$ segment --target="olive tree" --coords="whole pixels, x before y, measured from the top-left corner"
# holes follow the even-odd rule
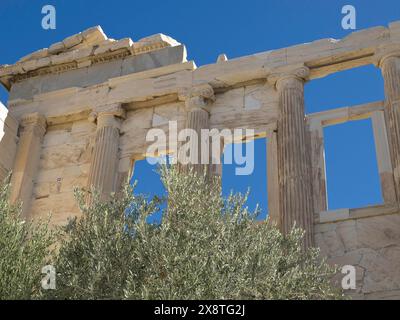
[[[57,275],[57,290],[51,292],[52,298],[69,299],[339,299],[344,296],[330,281],[337,271],[320,259],[318,249],[302,249],[303,232],[295,227],[289,235],[284,235],[269,221],[255,221],[259,211],[251,212],[245,207],[247,195],[232,194],[225,200],[221,195],[220,181],[191,173],[181,173],[175,168],[162,167],[160,173],[166,192],[161,224],[150,224],[148,218],[160,209],[160,199],[148,200],[134,194],[128,185],[121,194],[111,196],[110,200],[102,201],[96,196],[89,207],[85,201],[85,192],[77,190],[77,198],[83,214],[81,218],[72,220],[65,229],[56,263]]]
[[[51,249],[54,238],[48,226],[48,221],[37,221],[33,222],[21,216],[21,206],[10,204],[9,199],[9,193],[10,187],[9,183],[5,183],[0,186],[0,300],[23,299],[33,299],[41,297],[41,281],[44,276],[41,272],[43,267],[50,263],[52,250]]]

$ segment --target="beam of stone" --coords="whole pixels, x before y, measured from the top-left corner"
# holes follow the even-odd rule
[[[385,109],[384,111],[387,124],[388,142],[389,142],[395,185],[396,194],[398,200],[400,193],[400,52],[398,48],[385,46],[378,49],[376,53],[377,59],[377,64],[381,69],[384,80],[385,96]]]
[[[294,225],[301,228],[305,231],[304,246],[306,248],[313,245],[313,206],[311,186],[311,176],[309,151],[310,147],[306,129],[306,125],[304,107],[304,81],[308,77],[309,71],[307,67],[301,67],[288,73],[271,76],[270,80],[276,83],[276,87],[279,94],[279,100],[280,116],[278,122],[278,141],[277,145],[278,155],[279,189],[280,205],[280,225],[283,233],[288,234]]]
[[[46,132],[47,126],[45,117],[37,113],[25,115],[20,122],[20,135],[11,181],[11,188],[10,201],[13,203],[20,201],[22,202],[22,215],[28,217],[34,183],[38,168],[43,138]]]
[[[119,150],[120,130],[121,120],[126,114],[119,104],[115,105],[110,105],[99,108],[92,114],[90,120],[97,121],[97,126],[94,146],[91,161],[88,183],[89,189],[95,189],[100,195],[101,199],[107,199],[110,194],[117,191],[117,174],[119,155]]]
[[[185,104],[187,111],[186,129],[194,130],[189,136],[187,142],[182,145],[179,149],[178,161],[182,171],[187,172],[191,167],[193,171],[201,175],[205,172],[209,177],[213,172],[212,166],[203,163],[208,161],[211,165],[211,152],[210,144],[208,144],[208,156],[206,160],[201,147],[202,146],[201,129],[209,129],[209,113],[206,108],[209,102],[211,102],[215,100],[213,88],[207,84],[192,87],[184,97]],[[215,169],[215,173],[221,170]]]

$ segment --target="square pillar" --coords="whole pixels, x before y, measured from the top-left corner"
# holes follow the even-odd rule
[[[22,212],[23,216],[28,216],[30,207],[34,182],[38,169],[43,138],[46,131],[47,125],[45,117],[37,113],[29,114],[23,116],[20,122],[19,132],[19,140],[11,181],[11,188],[10,201],[15,204],[18,200],[22,202]]]

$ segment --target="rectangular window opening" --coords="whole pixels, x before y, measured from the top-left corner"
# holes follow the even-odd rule
[[[222,160],[222,193],[225,198],[232,192],[245,194],[250,187],[250,193],[248,198],[247,205],[250,211],[254,211],[258,203],[261,212],[257,219],[258,220],[265,220],[268,215],[267,173],[267,142],[266,138],[259,138],[252,142],[248,142],[229,144],[225,145]],[[238,175],[237,168],[245,166],[235,161],[235,147],[238,148],[236,152],[242,154],[249,162],[253,161],[253,170],[249,171],[249,174]],[[246,154],[244,146],[247,143],[254,143],[254,155]],[[252,165],[247,162],[247,166],[249,167]],[[251,152],[251,147],[246,150]]]
[[[130,182],[131,186],[136,180],[137,182],[136,186],[134,190],[134,194],[139,195],[139,194],[144,195],[147,199],[151,199],[155,196],[163,196],[165,193],[165,189],[163,183],[162,185],[161,177],[157,170],[159,165],[155,164],[159,158],[152,157],[148,157],[141,160],[134,161],[133,175]],[[155,224],[160,224],[162,220],[162,212],[165,208],[165,204],[163,204],[158,212],[151,215],[147,220],[148,223]]]
[[[325,156],[326,170],[326,179],[328,204],[328,210],[359,208],[375,205],[383,204],[383,200],[374,139],[371,119],[352,121],[346,123],[324,127]]]

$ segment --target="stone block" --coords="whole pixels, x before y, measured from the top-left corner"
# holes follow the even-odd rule
[[[335,231],[337,226],[337,223],[320,223],[315,225],[315,233],[321,233],[329,231]]]
[[[34,60],[43,58],[48,56],[48,49],[41,49],[25,56],[18,61],[21,62],[22,62],[34,59]]]
[[[121,76],[122,72],[122,68],[123,62],[122,60],[117,60],[106,63],[97,64],[90,66],[87,70],[87,78],[90,79],[90,84],[97,84],[102,83],[108,81],[108,79]]]
[[[79,120],[81,121],[76,121],[72,124],[71,133],[71,139],[80,138],[78,139],[84,138],[88,138],[88,135],[92,134],[96,129],[96,125],[94,123],[90,122],[87,120]]]
[[[387,215],[385,216],[373,217],[366,219],[358,219],[356,227],[358,241],[361,246],[369,248],[378,249],[390,246],[396,245],[400,245],[400,215]]]
[[[41,93],[41,81],[36,78],[36,79],[30,78],[32,79],[27,79],[23,81],[19,82],[13,84],[10,90],[9,97],[9,101],[20,99],[32,99],[34,95]]]
[[[67,48],[71,48],[79,44],[83,41],[83,37],[82,34],[78,34],[68,37],[62,41],[65,47]]]
[[[122,70],[121,75],[126,75],[132,73],[140,72],[151,69],[165,66],[175,64],[186,62],[186,48],[182,45],[174,47],[170,47],[147,53],[125,58],[122,65]]]
[[[67,130],[53,130],[47,132],[43,140],[43,146],[46,147],[50,147],[65,144],[70,138],[70,132]]]
[[[346,250],[346,249],[343,243],[335,231],[329,231],[320,234],[325,245],[329,253],[329,256],[335,257],[336,256],[340,256],[344,254]]]
[[[149,45],[159,44],[163,44],[167,46],[177,46],[181,44],[174,39],[168,36],[161,33],[160,33],[152,35],[142,38],[137,41],[137,43]]]
[[[340,238],[344,246],[346,251],[348,252],[359,248],[358,235],[356,231],[355,225],[355,221],[346,221],[339,224],[338,225],[336,229],[337,236]]]
[[[318,215],[320,215],[320,221],[321,223],[339,221],[344,219],[348,219],[350,217],[350,213],[349,209],[341,209],[339,210],[338,210],[322,212]]]
[[[90,28],[82,32],[81,34],[86,44],[92,44],[90,45],[98,44],[108,39],[107,37],[100,26],[95,26],[97,27]]]
[[[43,149],[40,162],[41,168],[46,169],[62,168],[67,165],[77,164],[82,163],[88,160],[90,153],[85,142],[81,143],[66,143],[62,145],[55,146],[46,148]]]
[[[63,52],[65,49],[64,43],[62,42],[58,42],[51,45],[48,50],[48,53],[52,55],[57,55],[59,53]]]

